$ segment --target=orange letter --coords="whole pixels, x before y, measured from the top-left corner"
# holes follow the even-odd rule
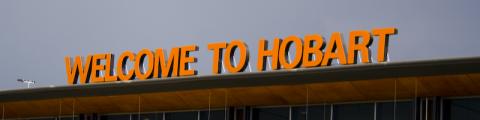
[[[322,50],[324,45],[324,41],[321,35],[317,34],[312,34],[314,35],[305,35],[304,42],[305,46],[304,44],[303,59],[302,66],[307,68],[310,67],[315,67],[320,65],[322,61],[323,56],[323,52],[320,50]],[[312,58],[311,55],[315,55],[315,59]],[[315,43],[315,45],[312,44]]]
[[[135,63],[134,68],[135,66],[135,73],[136,77],[140,80],[144,80],[147,79],[151,77],[153,72],[155,60],[154,62],[154,56],[153,52],[147,49],[142,49],[137,55],[135,59],[136,60]],[[149,59],[148,60],[147,68],[145,71],[144,61],[145,63],[145,58]]]
[[[180,76],[185,76],[196,75],[196,70],[192,69],[190,69],[188,64],[196,62],[196,58],[192,56],[189,56],[189,53],[193,51],[197,51],[198,50],[198,46],[196,45],[189,45],[191,46],[187,46],[181,47],[180,67],[179,72]]]
[[[375,36],[379,36],[379,39],[377,59],[378,62],[385,62],[385,56],[387,55],[388,47],[388,41],[389,35],[393,35],[397,34],[397,29],[393,27],[389,28],[385,28],[373,29],[373,35]]]
[[[113,74],[114,64],[114,60],[113,62],[114,56],[114,55],[110,53],[109,53],[107,54],[106,55],[106,64],[105,68],[106,68],[104,76],[106,82],[115,81],[119,80],[118,79],[118,77],[117,76]]]
[[[167,63],[165,63],[165,56],[163,51],[160,47],[159,49],[156,49],[154,73],[154,78],[158,78],[159,77],[159,73],[161,70],[161,76],[163,77],[167,77],[171,75],[172,76],[178,76],[178,64],[179,60],[180,48],[172,48]]]
[[[107,55],[104,54],[96,54],[93,56],[92,63],[93,63],[92,66],[91,76],[92,75],[91,83],[95,83],[104,82],[104,77],[100,75],[100,72],[104,70],[105,70],[105,65],[103,65],[101,64],[101,60],[105,60],[105,56]]]
[[[229,44],[228,44],[225,55],[226,56],[224,60],[225,66],[227,70],[231,73],[235,73],[243,71],[248,63],[249,55],[248,51],[247,46],[245,43],[240,40],[234,40]],[[234,53],[237,48],[240,50],[240,55],[239,62],[237,65],[233,65],[231,62],[232,62],[233,56]]]
[[[76,56],[74,62],[73,69],[71,66],[71,58],[67,56],[68,57],[65,57],[66,68],[68,80],[68,84],[73,85],[71,84],[76,84],[79,82],[82,84],[88,83],[90,77],[90,73],[92,56],[88,55],[86,60],[86,64],[84,67],[82,64],[82,60],[81,56]],[[80,81],[78,81],[78,78],[80,78]]]
[[[220,61],[221,59],[222,61],[222,49],[226,48],[227,44],[226,42],[217,42],[219,43],[214,43],[208,44],[208,49],[213,51],[214,52],[213,57],[212,72],[213,74],[217,74],[221,73],[221,70],[219,68],[220,65],[222,65]]]
[[[348,55],[348,64],[355,64],[356,62],[357,54],[356,56],[358,50],[359,51],[361,52],[361,62],[364,63],[369,63],[370,61],[369,47],[371,44],[371,37],[369,32],[365,30],[358,30],[356,31],[351,31],[350,34],[349,38]],[[360,37],[364,39],[360,42],[359,39]]]
[[[327,66],[330,65],[332,59],[338,59],[340,62],[340,64],[346,64],[345,52],[343,46],[342,40],[341,33],[337,32],[333,32],[331,37],[326,49],[325,53],[324,58],[321,65],[323,66]]]
[[[272,70],[275,70],[279,68],[278,63],[278,56],[279,48],[281,41],[281,39],[277,38],[274,39],[274,42],[272,50],[265,50],[268,49],[268,41],[263,38],[261,38],[259,42],[258,58],[257,63],[257,70],[260,71],[264,71],[265,69],[266,60],[268,60],[267,57],[270,56],[272,57],[272,63],[271,61]]]
[[[303,43],[301,39],[301,38],[292,35],[285,38],[282,42],[280,46],[279,55],[279,61],[282,66],[286,69],[291,69],[295,68],[299,66],[302,60],[303,48]],[[287,60],[287,57],[290,57],[289,53],[288,55],[289,47],[291,44],[295,44],[295,54],[294,59],[293,61]]]
[[[129,51],[124,51],[120,56],[117,65],[116,72],[121,81],[126,81],[130,80],[134,78],[135,71],[133,67],[131,69],[127,71],[127,69],[128,69],[126,65],[127,59],[131,59],[129,60],[133,62],[135,61],[135,54],[133,52]]]

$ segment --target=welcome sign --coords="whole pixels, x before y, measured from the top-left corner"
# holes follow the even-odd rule
[[[272,70],[286,69],[305,68],[329,66],[332,60],[338,60],[340,65],[356,64],[358,60],[362,63],[372,63],[371,59],[370,46],[374,43],[378,44],[376,62],[385,62],[388,46],[388,36],[397,34],[397,29],[393,27],[387,28],[378,28],[371,30],[359,30],[351,31],[348,35],[348,42],[345,50],[342,36],[340,32],[333,32],[327,42],[326,42],[321,34],[311,34],[300,37],[295,35],[288,36],[284,38],[274,38],[273,42],[269,43],[267,39],[261,38],[258,42],[257,64],[256,69],[259,71],[265,71],[267,64],[267,58],[271,57],[270,66]],[[73,58],[66,56],[65,59],[67,78],[68,84],[83,84],[107,82],[135,80],[133,79],[144,80],[154,78],[160,78],[197,75],[197,70],[193,69],[188,66],[197,62],[197,58],[189,54],[199,50],[197,45],[187,45],[173,48],[168,52],[160,48],[153,50],[143,49],[135,53],[131,51],[124,51],[117,59],[110,53],[89,55],[84,58],[77,56]],[[213,55],[212,64],[212,74],[221,74],[220,66],[224,66],[226,71],[230,73],[234,73],[243,72],[247,66],[249,61],[249,49],[245,43],[241,40],[233,40],[229,42],[223,42],[209,43],[207,47]],[[237,51],[239,56],[238,62],[234,62],[233,56]],[[292,57],[289,53],[291,47],[295,49]],[[128,68],[127,64],[133,64],[134,67]],[[287,59],[293,57],[293,60]],[[271,48],[266,47],[271,45]]]

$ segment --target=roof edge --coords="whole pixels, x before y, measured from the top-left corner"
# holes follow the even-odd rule
[[[345,65],[311,68],[302,68],[287,70],[281,70],[257,72],[246,72],[234,74],[225,74],[181,77],[152,79],[146,80],[139,80],[123,81],[107,83],[103,83],[79,85],[71,85],[52,87],[43,87],[23,89],[19,89],[0,91],[0,102],[23,100],[51,99],[58,98],[75,97],[98,96],[141,93],[158,92],[165,92],[183,90],[188,90],[214,88],[243,87],[271,85],[298,84],[302,84],[326,82],[345,81],[372,79],[377,79],[395,77],[422,76],[458,74],[480,73],[480,57],[464,57],[462,58],[455,58],[397,62],[391,62],[364,64]]]

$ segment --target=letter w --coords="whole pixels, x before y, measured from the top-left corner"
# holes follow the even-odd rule
[[[90,76],[91,62],[92,57],[93,56],[89,55],[86,60],[85,66],[82,65],[82,59],[80,56],[76,56],[74,61],[73,68],[71,65],[71,58],[67,56],[66,58],[65,56],[66,69],[68,81],[67,81],[69,85],[76,84],[79,82],[82,84],[88,83],[89,81]],[[80,81],[77,80],[80,79]]]

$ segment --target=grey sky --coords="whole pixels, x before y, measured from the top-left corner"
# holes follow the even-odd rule
[[[389,54],[392,61],[403,61],[474,56],[480,56],[480,41],[477,37],[480,33],[480,13],[480,1],[476,0],[334,0],[330,1],[320,0],[240,0],[236,1],[222,0],[194,0],[190,1],[174,0],[170,1],[148,0],[0,0],[0,7],[0,86],[0,90],[22,88],[26,86],[16,82],[16,78],[32,79],[39,82],[36,86],[61,85],[66,85],[65,63],[63,58],[67,55],[71,56],[110,52],[119,54],[125,50],[138,51],[142,48],[156,49],[161,48],[168,50],[173,47],[192,44],[199,44],[200,50],[192,55],[199,57],[199,62],[193,65],[203,75],[210,74],[211,54],[206,47],[207,43],[212,42],[229,41],[233,39],[242,39],[248,43],[251,54],[251,65],[255,66],[256,58],[257,42],[259,38],[264,37],[270,40],[276,37],[284,37],[290,35],[299,35],[319,33],[328,38],[331,32],[342,32],[345,39],[348,32],[352,30],[363,29],[369,30],[376,27],[397,27],[399,32],[390,42]]]

